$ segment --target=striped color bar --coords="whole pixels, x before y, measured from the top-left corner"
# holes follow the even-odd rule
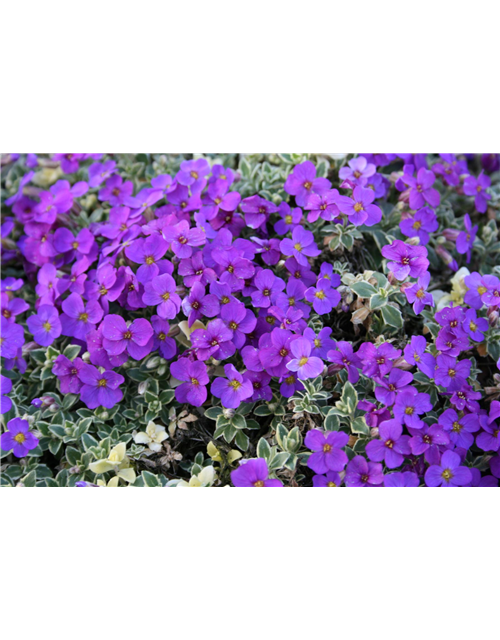
[[[0,639],[7,640],[495,640],[498,636],[498,545],[499,523],[498,487],[287,487],[99,487],[89,485],[66,488],[21,486],[0,488]]]

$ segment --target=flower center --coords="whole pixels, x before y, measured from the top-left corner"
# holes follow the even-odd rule
[[[395,385],[391,383],[391,384],[388,385],[389,390],[393,392],[397,391],[396,390],[396,389]]]
[[[145,263],[148,265],[152,265],[154,262],[154,257],[152,256],[147,256],[145,260]]]
[[[424,435],[422,439],[423,439],[423,442],[427,444],[431,444],[432,442],[432,440],[430,436],[428,435]]]
[[[191,306],[192,306],[192,308],[196,310],[199,309],[200,305],[201,304],[197,301],[194,301]]]
[[[221,301],[222,304],[228,304],[230,300],[229,299],[227,296],[222,296]]]
[[[164,301],[168,301],[170,298],[170,294],[169,292],[165,292],[165,293],[161,295],[161,297]]]
[[[25,439],[26,439],[24,434],[20,432],[21,433],[16,434],[16,436],[14,436],[14,439],[17,443],[22,444],[24,443]]]
[[[158,338],[162,341],[164,341],[166,338],[166,334],[164,332],[160,332],[158,335]]]
[[[330,481],[327,483],[327,487],[337,487],[337,486],[334,482]]]
[[[49,332],[51,329],[52,328],[50,323],[47,321],[43,323],[43,327],[46,332]]]
[[[229,265],[227,269],[228,272],[232,274],[233,272],[234,274],[234,267],[233,265]]]
[[[216,197],[214,201],[215,203],[215,204],[219,205],[222,201],[222,199],[218,197],[217,198]]]
[[[234,390],[238,390],[242,385],[242,383],[237,380],[232,380],[229,386],[231,386]]]
[[[355,171],[354,172],[354,176],[355,178],[359,178],[362,174],[357,170]]]
[[[210,343],[211,346],[218,346],[219,344],[218,340],[215,337]]]
[[[408,257],[404,257],[401,259],[401,263],[404,265],[406,265],[410,264],[410,259]]]
[[[107,386],[107,382],[106,379],[103,378],[98,381],[98,387],[105,387]]]
[[[302,245],[300,243],[296,243],[294,246],[294,249],[299,252],[302,251]]]
[[[477,289],[477,291],[479,295],[483,295],[487,290],[487,288],[483,286],[479,286]]]
[[[327,453],[331,451],[332,449],[332,445],[328,444],[324,444],[323,447],[323,452]]]
[[[324,290],[319,290],[315,292],[315,297],[316,297],[321,300],[325,298],[326,296]]]
[[[314,342],[314,346],[317,348],[321,347],[321,341],[319,339],[315,339]]]
[[[425,296],[425,292],[423,288],[420,288],[416,293],[417,298],[421,299]]]
[[[231,321],[229,324],[229,328],[232,330],[236,330],[238,328],[238,324],[234,321]]]
[[[305,189],[310,190],[312,187],[313,186],[311,181],[305,181],[303,185]]]
[[[128,340],[130,340],[132,337],[132,333],[130,331],[126,331],[123,335],[123,339]]]
[[[476,190],[478,193],[481,192],[482,188],[480,185],[477,185]]]
[[[254,482],[254,487],[264,487],[264,481],[260,480]]]
[[[80,244],[76,241],[72,243],[72,248],[76,250],[77,248],[78,250],[79,245]]]
[[[408,406],[407,408],[406,406],[405,413],[407,415],[413,415],[414,411],[414,407],[410,406]]]
[[[416,221],[413,223],[413,227],[415,230],[419,230],[421,228],[422,224],[420,221]]]
[[[462,426],[458,421],[454,421],[456,422],[453,422],[452,430],[457,433],[461,431],[462,430]]]
[[[266,322],[267,320],[268,324],[273,325],[275,324],[276,318],[273,316],[266,316]]]
[[[292,223],[293,219],[291,215],[286,215],[285,217],[285,221],[287,225],[293,224]]]
[[[181,236],[178,237],[178,242],[181,244],[186,244],[188,240],[187,239],[187,238],[181,235]]]
[[[308,357],[303,356],[299,361],[299,366],[304,366],[308,361]]]
[[[105,295],[109,292],[108,291],[103,285],[99,290],[100,295],[104,296]]]
[[[116,197],[120,195],[120,190],[118,188],[114,188],[112,191],[112,195],[114,195]]]
[[[286,348],[282,348],[279,352],[279,354],[281,357],[285,357],[288,353],[288,350]]]
[[[368,475],[364,474],[362,475],[361,476],[361,481],[365,483],[368,483],[369,477]]]
[[[194,171],[191,171],[190,173],[191,177],[195,179],[196,181],[198,178],[198,173]]]
[[[4,309],[2,313],[5,318],[9,318],[11,317],[11,313],[8,309]]]
[[[81,313],[78,318],[81,321],[85,323],[88,321],[88,314],[86,313]]]
[[[446,468],[441,474],[443,479],[448,482],[453,478],[453,474],[450,469]]]
[[[363,210],[363,204],[360,202],[356,202],[354,206],[354,210],[357,212],[359,212]]]
[[[293,384],[295,381],[293,374],[285,379],[285,383],[289,385]]]
[[[422,185],[418,184],[417,185],[417,190],[418,192],[422,192]]]
[[[450,368],[449,370],[448,368],[448,376],[452,378],[455,377],[456,373],[456,371],[455,370]]]
[[[198,386],[199,385],[199,381],[196,378],[192,377],[191,378],[191,384],[195,386]]]
[[[390,439],[389,439],[385,442],[385,446],[390,449],[392,449],[394,445],[394,442]]]

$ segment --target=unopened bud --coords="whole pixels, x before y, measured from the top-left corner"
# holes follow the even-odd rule
[[[79,466],[75,466],[68,469],[68,473],[73,474],[71,475],[78,474],[82,471],[81,470]]]
[[[148,382],[147,380],[139,383],[138,387],[138,391],[139,395],[143,395],[145,393],[147,386]]]
[[[158,367],[160,363],[160,357],[158,356],[154,356],[147,361],[146,366],[147,369],[153,369]]]

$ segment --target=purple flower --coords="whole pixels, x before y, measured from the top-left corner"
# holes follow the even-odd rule
[[[382,255],[390,261],[387,265],[397,279],[401,281],[405,279],[409,276],[416,278],[423,276],[429,266],[429,262],[426,258],[428,253],[426,247],[408,245],[402,241],[395,239],[391,245],[387,245],[382,248]]]
[[[217,275],[213,269],[207,267],[204,262],[202,252],[198,250],[191,258],[181,259],[178,269],[179,275],[183,276],[185,287],[191,287],[195,282],[199,282],[203,285],[207,285],[217,279]]]
[[[243,376],[244,380],[248,380],[252,383],[253,393],[249,401],[252,402],[256,402],[262,400],[269,402],[272,400],[273,393],[269,384],[271,380],[271,376],[264,372],[248,371],[244,371]]]
[[[427,288],[429,285],[431,274],[426,272],[418,279],[417,283],[403,290],[409,303],[413,305],[413,310],[416,315],[420,314],[424,309],[426,305],[434,307],[434,300],[432,294],[427,292]]]
[[[10,323],[3,315],[1,318],[0,343],[0,356],[10,359],[15,358],[18,350],[24,343],[24,331],[23,327],[15,323]]]
[[[336,346],[336,350],[329,351],[327,355],[330,362],[332,362],[341,368],[345,368],[348,373],[348,380],[354,385],[359,379],[359,373],[358,369],[362,367],[362,364],[360,358],[354,354],[352,346],[350,343],[343,341],[339,341]]]
[[[466,311],[463,323],[462,328],[470,337],[470,338],[476,342],[482,342],[484,339],[484,334],[489,328],[489,324],[487,318],[478,318],[475,309],[470,309]]]
[[[167,360],[171,359],[176,355],[177,351],[176,341],[173,338],[167,337],[170,329],[168,322],[156,315],[151,316],[151,322],[154,332],[154,336],[153,349],[158,349],[162,357]]]
[[[174,279],[168,273],[154,277],[151,282],[146,282],[145,289],[142,299],[145,305],[157,305],[157,313],[161,318],[168,319],[173,319],[179,311],[181,304],[181,298],[175,293],[176,285]]]
[[[382,210],[376,205],[372,204],[375,198],[375,194],[372,189],[356,186],[354,189],[352,198],[345,196],[339,196],[337,199],[337,205],[340,211],[348,216],[350,223],[356,226],[364,224],[367,226],[372,226],[380,222],[382,218]]]
[[[283,201],[278,208],[278,212],[281,218],[274,226],[274,229],[277,235],[286,235],[289,231],[293,231],[296,226],[299,225],[302,219],[302,210],[298,207],[291,209],[289,204]]]
[[[300,280],[306,287],[311,285],[315,283],[317,279],[315,274],[312,272],[308,263],[305,265],[300,264],[294,257],[290,257],[285,262],[285,266],[290,274],[290,276],[297,280]]]
[[[72,153],[60,154],[58,153],[53,155],[53,161],[59,161],[61,166],[62,171],[66,174],[69,174],[77,172],[79,168],[79,162],[83,160],[85,154]]]
[[[354,158],[349,161],[347,167],[342,167],[339,172],[339,178],[342,180],[349,180],[357,185],[365,186],[367,179],[375,174],[376,168],[374,164],[368,163],[365,157],[361,156],[360,157]]]
[[[83,384],[81,391],[81,399],[89,409],[95,409],[100,406],[110,409],[123,399],[123,393],[119,387],[125,380],[123,376],[113,371],[105,371],[102,373],[95,367],[89,364],[83,364],[80,370],[80,379]]]
[[[290,331],[284,329],[276,328],[269,334],[262,337],[259,343],[260,350],[259,357],[264,369],[268,371],[271,375],[276,376],[286,375],[288,371],[286,365],[291,359],[291,341],[294,336]]]
[[[253,386],[250,380],[245,380],[242,375],[238,372],[232,364],[228,364],[224,366],[226,378],[215,378],[211,386],[211,393],[215,396],[221,399],[221,402],[224,407],[236,409],[245,400],[249,398],[253,395]]]
[[[437,424],[430,426],[425,425],[420,429],[409,429],[412,436],[409,441],[412,454],[416,456],[424,454],[426,461],[430,464],[438,464],[440,459],[440,447],[448,445],[450,441],[448,434],[444,431],[441,425]]]
[[[418,487],[420,483],[417,474],[407,471],[409,472],[395,472],[388,474],[384,476],[384,487]]]
[[[232,212],[236,210],[241,200],[241,195],[235,191],[227,193],[230,186],[226,180],[217,180],[210,184],[207,190],[207,195],[202,198],[203,206],[202,211],[208,221],[214,219],[218,214],[220,209],[224,212]]]
[[[483,283],[487,286],[487,290],[481,295],[481,299],[482,303],[488,306],[496,307],[500,305],[500,280],[492,275],[485,275],[483,278]]]
[[[12,449],[14,456],[21,458],[27,455],[29,451],[35,449],[40,441],[29,431],[29,425],[28,421],[18,418],[14,418],[7,423],[7,431],[2,434],[0,440],[0,446],[3,451],[9,451]]]
[[[89,331],[94,330],[97,323],[102,319],[103,311],[101,307],[97,301],[90,301],[85,305],[80,295],[73,293],[66,299],[62,303],[63,312],[60,317],[62,328],[62,335],[74,337],[81,340],[85,340],[86,336]]]
[[[20,298],[10,298],[8,293],[2,292],[0,295],[0,303],[1,315],[11,323],[15,323],[16,316],[29,309],[29,304],[24,300]]]
[[[370,441],[366,446],[366,452],[370,460],[376,462],[380,462],[384,459],[387,468],[392,469],[400,466],[404,461],[404,456],[410,454],[409,436],[402,435],[403,429],[399,420],[393,419],[380,423],[379,430],[380,439]]]
[[[286,365],[289,370],[297,373],[298,379],[303,380],[311,378],[315,378],[321,374],[324,368],[324,363],[320,358],[311,356],[312,347],[310,341],[303,337],[297,338],[291,342],[290,346],[292,354],[296,357],[291,359]],[[319,471],[317,473],[323,473]]]
[[[29,183],[35,174],[35,171],[30,171],[24,175],[21,179],[19,184],[18,191],[12,196],[5,200],[5,205],[9,206],[13,205],[23,198],[23,191],[24,187]]]
[[[17,279],[12,277],[7,277],[1,281],[1,292],[13,291],[17,291],[23,287],[24,281],[20,278]]]
[[[310,355],[326,360],[328,352],[336,347],[336,342],[330,338],[332,331],[331,327],[325,327],[316,335],[313,329],[307,327],[303,333],[303,337],[310,341],[313,348]]]
[[[404,173],[401,179],[409,188],[409,200],[410,208],[414,210],[419,209],[427,204],[434,208],[438,207],[440,203],[440,196],[438,191],[432,187],[435,181],[435,176],[433,172],[423,167],[419,169],[416,177],[413,176],[413,166],[410,164],[411,170]]]
[[[383,483],[384,477],[381,463],[368,462],[362,455],[357,455],[348,463],[345,478],[345,483],[347,487],[361,487],[379,485]]]
[[[115,356],[120,354],[127,350],[130,356],[136,360],[140,360],[151,352],[153,345],[153,329],[148,321],[143,318],[137,319],[127,326],[125,319],[118,315],[111,314],[105,317],[102,324],[103,345],[109,355]]]
[[[269,474],[266,460],[262,458],[258,458],[241,462],[239,467],[231,472],[231,481],[235,487],[282,487],[283,483],[277,479],[268,479]]]
[[[422,428],[425,423],[417,416],[432,410],[432,405],[429,394],[425,393],[418,393],[415,388],[411,387],[407,390],[401,391],[398,395],[393,409],[394,417],[409,428],[418,429]]]
[[[279,210],[277,206],[258,195],[254,195],[243,200],[240,206],[242,212],[245,213],[245,219],[248,226],[253,229],[257,229],[264,224],[271,213],[275,213]]]
[[[375,376],[384,376],[392,370],[394,360],[400,357],[401,351],[394,348],[390,343],[386,342],[377,347],[370,342],[365,342],[360,347],[357,356],[362,360],[363,374],[370,377]]]
[[[451,396],[450,401],[460,412],[466,408],[472,412],[479,412],[479,404],[475,401],[481,398],[481,392],[475,392],[469,384],[464,384],[459,389],[454,391]]]
[[[467,379],[470,374],[471,364],[470,360],[464,360],[457,362],[455,357],[443,354],[436,357],[437,367],[435,373],[435,380],[436,384],[443,386],[449,391],[454,391],[460,389],[467,381]]]
[[[170,365],[170,371],[172,376],[183,383],[175,388],[175,393],[177,401],[181,403],[188,403],[197,407],[202,406],[207,397],[207,391],[206,386],[209,382],[209,379],[206,366],[203,362],[197,361],[192,361],[187,358],[182,358]]]
[[[252,332],[255,328],[257,320],[254,314],[250,309],[246,309],[245,305],[235,300],[223,306],[220,315],[221,319],[225,322],[227,326],[233,333],[232,340],[237,350],[243,347],[246,341],[246,335]]]
[[[440,464],[433,465],[428,468],[425,474],[425,482],[428,487],[435,487],[442,486],[446,487],[463,486],[469,484],[472,480],[472,476],[471,472],[467,467],[461,466],[461,460],[459,455],[452,451],[446,451],[442,456]]]
[[[330,221],[334,219],[340,215],[340,211],[337,205],[337,200],[339,196],[339,193],[337,189],[332,189],[321,195],[312,194],[304,208],[309,211],[307,219],[309,223],[313,223],[320,217],[325,220]]]
[[[413,379],[413,375],[407,371],[403,371],[400,369],[394,368],[390,371],[388,379],[382,378],[375,378],[377,382],[380,386],[375,387],[375,396],[378,401],[389,407],[393,405],[399,392],[407,390]]]
[[[163,229],[163,237],[170,245],[171,250],[179,258],[188,258],[192,255],[193,251],[192,247],[204,245],[206,241],[206,236],[202,229],[196,227],[191,229],[188,222],[184,220],[175,225],[167,227]]]
[[[261,271],[254,277],[254,284],[257,290],[251,294],[252,304],[256,307],[268,308],[272,303],[276,297],[285,287],[285,282],[280,278],[274,275],[273,271],[266,269]]]
[[[296,374],[291,373],[280,380],[281,383],[280,388],[280,392],[283,397],[289,398],[293,396],[295,392],[304,388],[302,383],[297,378]]]
[[[428,207],[424,207],[417,211],[413,217],[406,218],[400,222],[400,229],[403,234],[408,237],[418,237],[422,246],[429,242],[430,238],[429,234],[435,232],[440,227],[435,213]]]
[[[128,207],[138,208],[140,205],[139,201],[132,197],[133,187],[133,183],[130,181],[123,182],[123,178],[116,174],[110,177],[106,180],[105,187],[98,192],[98,199],[102,201],[107,201],[113,207],[118,207],[125,204]]]
[[[341,299],[341,296],[339,292],[332,288],[331,281],[325,278],[320,278],[315,287],[308,288],[305,293],[306,300],[312,303],[315,312],[319,315],[324,315],[330,313],[339,303]]]
[[[12,380],[0,374],[0,388],[1,397],[0,414],[4,414],[8,412],[12,407],[12,401],[6,394],[10,393],[12,389]]]
[[[444,161],[436,163],[431,168],[436,175],[440,175],[444,183],[449,186],[459,186],[460,182],[460,175],[463,174],[468,173],[467,168],[467,161],[458,161],[454,154],[439,154]]]
[[[141,265],[137,271],[137,278],[139,282],[146,284],[156,277],[160,272],[157,262],[164,256],[168,248],[167,242],[160,235],[152,235],[145,239],[141,238],[134,240],[125,250],[126,256],[132,261]]]
[[[311,161],[306,161],[295,166],[292,173],[287,178],[284,185],[284,190],[291,195],[295,196],[295,200],[298,206],[303,207],[307,204],[310,196],[313,193],[321,195],[331,188],[331,182],[325,178],[316,178],[316,168]]]
[[[255,268],[250,260],[241,257],[241,252],[234,247],[228,250],[220,248],[214,249],[211,256],[218,266],[219,276],[222,281],[223,274],[225,278],[224,281],[236,290],[242,283],[241,281],[251,278],[255,272]]]
[[[98,187],[103,182],[109,178],[116,170],[116,161],[110,160],[103,163],[95,163],[90,166],[88,170],[89,178],[89,187],[92,188]]]
[[[263,262],[267,265],[274,265],[278,263],[281,256],[280,245],[280,241],[277,239],[261,239],[253,236],[251,239],[257,247],[256,253],[261,255]]]
[[[314,429],[307,432],[304,442],[305,446],[315,452],[309,458],[306,465],[318,474],[323,474],[329,471],[339,472],[343,470],[348,461],[347,455],[342,450],[348,443],[349,437],[345,432],[337,431],[323,432],[317,429]]]
[[[465,231],[461,231],[458,236],[456,240],[456,246],[458,254],[467,254],[467,262],[470,262],[471,258],[471,252],[478,229],[477,225],[473,226],[469,215],[465,214],[464,221]]]
[[[233,331],[228,328],[220,318],[218,318],[209,322],[206,329],[196,329],[191,335],[191,341],[194,347],[197,351],[197,357],[201,360],[205,361],[212,356],[218,360],[223,360],[232,356],[235,352],[235,347],[232,341]]]
[[[191,327],[194,322],[203,317],[214,317],[219,313],[220,305],[216,296],[212,294],[205,295],[205,287],[198,282],[195,281],[188,296],[183,299],[182,306],[184,313],[188,318],[188,326]]]
[[[180,185],[187,186],[191,186],[191,193],[198,193],[202,191],[207,182],[205,178],[210,172],[210,167],[206,159],[200,158],[199,159],[187,161],[183,161],[180,166],[180,170],[176,176],[176,178]]]
[[[482,429],[481,433],[476,438],[476,444],[482,451],[498,451],[500,448],[500,430],[497,424],[495,423],[494,418],[486,416],[481,416],[480,421]],[[491,406],[495,405],[500,405],[499,401],[494,401]],[[490,416],[495,414],[498,412],[490,412]]]
[[[38,309],[37,314],[28,317],[27,321],[28,329],[32,334],[35,341],[40,345],[45,347],[51,345],[55,339],[61,336],[62,328],[57,309],[53,306],[49,305],[41,305]]]
[[[324,475],[317,475],[313,476],[312,482],[314,487],[340,487],[342,481],[339,474],[333,471],[329,471]]]
[[[488,202],[492,196],[484,191],[491,185],[491,179],[482,172],[477,178],[471,175],[467,176],[465,179],[463,188],[466,195],[475,197],[475,206],[477,211],[481,213],[486,213]]]
[[[54,361],[52,372],[59,378],[61,393],[79,393],[83,383],[81,381],[79,377],[80,370],[84,364],[83,360],[78,357],[71,361],[65,356],[61,354]]]
[[[450,440],[458,447],[463,447],[467,449],[473,444],[474,440],[472,434],[480,429],[478,414],[467,414],[459,418],[458,414],[455,410],[450,408],[444,411],[439,418],[439,424],[449,435]]]
[[[317,247],[312,232],[305,230],[302,226],[298,226],[293,229],[292,235],[292,239],[283,239],[280,243],[280,248],[282,253],[287,256],[293,256],[300,265],[308,266],[307,256],[312,257],[318,256],[321,252]]]

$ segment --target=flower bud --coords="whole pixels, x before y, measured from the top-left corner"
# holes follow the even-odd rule
[[[146,366],[147,369],[153,369],[158,367],[160,363],[160,357],[158,356],[154,356],[147,361]]]
[[[148,382],[147,380],[139,383],[138,388],[138,393],[139,395],[143,395],[145,393],[147,386]]]

